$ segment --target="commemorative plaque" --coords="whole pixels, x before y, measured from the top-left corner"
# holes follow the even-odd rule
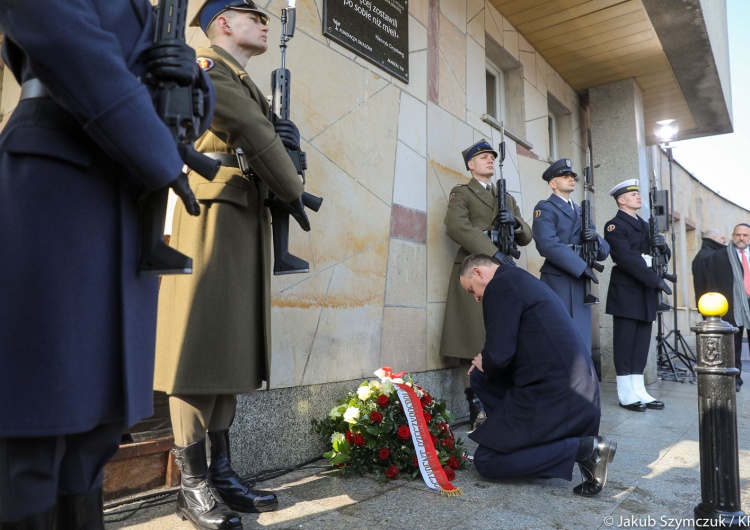
[[[401,80],[408,83],[409,79],[408,64],[408,0],[324,0],[323,15],[323,34]]]

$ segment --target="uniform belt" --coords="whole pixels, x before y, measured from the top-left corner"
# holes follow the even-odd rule
[[[221,165],[224,166],[236,168],[239,168],[239,163],[236,154],[222,153],[204,153],[204,155],[212,159],[220,161]]]
[[[51,97],[49,92],[39,79],[34,78],[23,82],[21,89],[20,101],[27,99],[38,98],[42,98]]]

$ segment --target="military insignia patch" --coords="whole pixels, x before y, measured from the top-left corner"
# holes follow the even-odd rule
[[[534,215],[535,218],[539,218],[541,215],[541,210],[535,210]]]
[[[451,193],[449,197],[449,201],[453,199],[455,197],[456,193],[454,192],[452,193]]]
[[[607,231],[610,232],[614,230],[615,229],[615,225],[613,224],[609,224],[606,228]]]
[[[211,69],[214,65],[215,64],[213,60],[209,58],[201,57],[197,57],[196,61],[198,65],[202,70],[207,71]]]

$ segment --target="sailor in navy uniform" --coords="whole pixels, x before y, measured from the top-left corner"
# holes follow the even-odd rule
[[[582,220],[580,206],[570,199],[578,177],[572,168],[572,162],[568,159],[562,159],[551,164],[542,177],[548,184],[553,192],[548,199],[539,202],[535,208],[532,228],[534,241],[539,252],[546,260],[541,268],[541,281],[548,285],[562,300],[585,344],[587,351],[591,352],[592,335],[591,328],[591,306],[584,304],[585,281],[590,280],[598,284],[597,276],[575,250],[575,246],[580,245]],[[584,233],[585,240],[598,240],[597,262],[606,259],[609,254],[609,244],[597,234],[593,223]]]
[[[613,316],[613,351],[619,403],[621,407],[635,411],[664,408],[664,403],[651,396],[645,389],[643,372],[647,361],[652,325],[657,313],[657,296],[659,288],[668,295],[672,292],[663,279],[650,268],[650,248],[655,247],[669,257],[671,253],[662,235],[658,234],[653,238],[649,239],[649,224],[636,214],[642,202],[637,179],[629,179],[614,186],[609,193],[616,201],[619,209],[615,217],[606,223],[604,236],[610,247],[610,255],[615,264],[612,270],[606,305],[606,313]]]

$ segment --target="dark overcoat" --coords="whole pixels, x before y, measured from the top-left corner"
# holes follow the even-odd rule
[[[615,264],[612,269],[606,305],[606,313],[615,316],[648,322],[653,322],[656,318],[657,300],[660,278],[647,264],[642,255],[649,255],[649,225],[639,216],[632,216],[622,210],[618,210],[616,216],[605,224],[604,237],[610,245],[610,255]],[[667,253],[671,257],[669,249]]]
[[[302,181],[268,118],[269,107],[264,95],[252,81],[245,70],[229,53],[217,46],[197,50],[197,57],[203,59],[216,91],[216,106],[211,127],[196,143],[196,150],[207,153],[233,153],[235,148],[242,148],[256,177],[253,182],[245,178],[237,168],[223,166],[211,183],[195,173],[190,175],[190,183],[201,206],[201,217],[190,217],[180,203],[175,207],[171,245],[193,258],[193,275],[165,278],[160,289],[154,388],[172,394],[235,394],[256,391],[267,377],[270,358],[270,227],[268,214],[263,202],[270,188],[283,201],[288,202],[300,196],[303,190]]]
[[[486,343],[482,351],[482,364],[485,377],[500,384],[504,392],[501,403],[480,427],[468,436],[476,442],[499,452],[508,453],[524,448],[573,437],[598,435],[600,416],[599,384],[591,357],[579,335],[572,330],[573,323],[560,299],[551,289],[529,273],[517,267],[500,266],[485,289],[482,304],[486,334]]]
[[[701,248],[693,260],[691,265],[696,303],[696,308],[698,299],[704,294],[709,292],[709,269],[709,260],[716,250],[726,249],[726,245],[709,238],[703,238]]]
[[[493,256],[498,250],[484,231],[490,229],[497,211],[497,198],[478,181],[472,177],[469,182],[455,187],[451,191],[447,212],[444,220],[448,236],[461,246],[456,253],[450,275],[441,342],[440,355],[468,359],[474,358],[481,350],[484,344],[484,331],[481,308],[461,286],[458,277],[458,272],[463,259],[471,254],[482,253]],[[507,205],[521,225],[514,237],[519,246],[528,245],[532,238],[531,227],[523,220],[515,199],[507,193]]]
[[[0,30],[4,34],[3,55],[18,82],[37,77],[48,89],[52,97],[22,100],[0,136],[0,328],[0,436],[49,436],[87,431],[104,422],[134,423],[152,413],[152,381],[158,279],[138,275],[139,223],[138,190],[162,188],[177,177],[183,165],[171,134],[156,114],[149,92],[139,79],[146,71],[138,56],[150,45],[155,31],[151,6],[146,0],[85,0],[74,2],[10,0],[0,3]]]
[[[715,252],[708,258],[707,269],[708,273],[707,280],[707,292],[717,292],[723,295],[727,299],[728,305],[727,313],[720,318],[732,325],[737,326],[737,320],[734,313],[734,277],[732,268],[731,259],[736,260],[736,265],[742,270],[741,263],[734,245],[732,243],[727,247],[722,245],[723,248],[719,251]],[[731,252],[727,251],[731,248]]]
[[[580,206],[574,203],[575,211],[559,196],[553,193],[547,200],[540,201],[535,208],[532,227],[534,241],[538,251],[546,259],[540,270],[540,279],[558,294],[573,319],[576,328],[580,333],[588,351],[591,351],[592,338],[591,331],[591,305],[584,305],[584,294],[585,282],[580,277],[586,267],[586,263],[570,245],[580,245],[582,219]],[[597,235],[600,245],[596,258],[600,262],[609,256],[609,245],[602,237]],[[596,229],[592,222],[591,228]]]

